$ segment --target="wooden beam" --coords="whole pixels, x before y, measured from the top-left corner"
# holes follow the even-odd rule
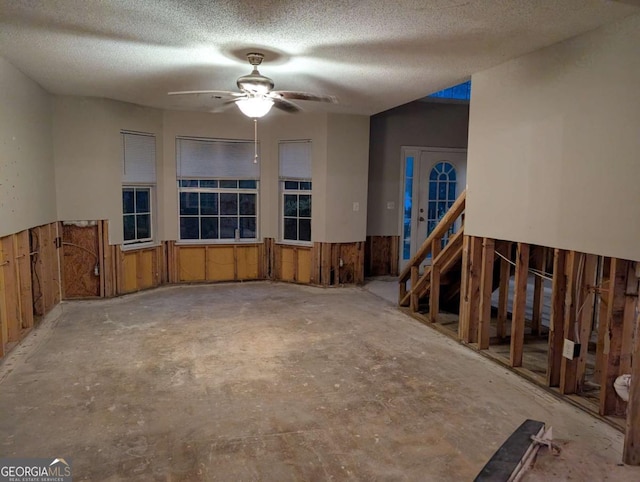
[[[548,355],[547,384],[551,387],[560,386],[562,355],[564,337],[564,306],[566,295],[566,287],[567,283],[566,274],[566,251],[558,249],[554,249],[553,275],[551,301],[551,312],[548,342]]]
[[[440,266],[434,262],[431,267],[430,274],[429,310],[429,318],[432,323],[438,323],[440,294]]]
[[[533,301],[531,325],[531,335],[540,335],[543,302],[543,292],[544,288],[543,279],[539,276],[535,275],[534,278],[534,286]],[[545,248],[541,246],[536,246],[533,250],[533,264],[535,269],[539,271],[544,271],[544,258]]]
[[[506,338],[506,325],[508,314],[508,301],[509,285],[511,273],[511,265],[506,259],[501,259],[500,266],[499,295],[497,319],[497,337],[502,340],[502,339]],[[508,259],[511,259],[512,242],[503,242],[501,245],[501,254]]]
[[[515,271],[514,294],[513,308],[511,330],[510,357],[510,366],[514,367],[518,367],[522,366],[523,356],[524,337],[525,321],[525,313],[529,260],[530,246],[525,243],[518,243],[517,248],[517,254]]]
[[[482,238],[471,236],[470,238],[469,251],[467,305],[467,319],[466,332],[464,340],[467,343],[476,343],[478,339],[478,331],[480,304],[480,283],[482,267]]]
[[[416,266],[411,266],[411,277],[410,279],[412,288],[410,294],[410,301],[409,305],[412,312],[417,312],[419,308],[419,298],[417,290],[413,290],[413,287],[417,286],[418,281],[419,277],[419,268]]]
[[[29,230],[23,230],[13,236],[14,240],[14,253],[16,261],[16,274],[18,286],[18,300],[20,319],[20,330],[28,329],[32,328],[34,323],[33,302],[33,297],[31,279],[31,262],[29,236]],[[22,338],[22,333],[19,338]]]
[[[636,263],[628,262],[627,282],[625,292],[625,302],[623,314],[623,321],[620,360],[620,374],[626,374],[631,373],[632,365],[633,339],[635,330],[636,312],[638,297],[638,281],[639,281],[635,267]]]
[[[636,314],[634,324],[632,350],[631,381],[627,410],[626,431],[623,453],[623,463],[636,466],[640,465],[640,304],[636,296]],[[637,276],[637,262],[634,271]]]
[[[566,256],[566,267],[565,269],[567,278],[565,295],[564,310],[564,338],[577,342],[575,334],[576,312],[578,304],[578,298],[575,296],[579,289],[577,286],[578,276],[579,258],[584,254],[573,251],[569,251]],[[559,388],[562,394],[572,394],[576,392],[577,388],[577,358],[570,360],[563,356],[561,360],[561,372]]]
[[[461,278],[459,312],[458,338],[463,341],[468,341],[468,331],[469,321],[468,314],[469,270],[470,240],[470,236],[464,235],[463,242]]]
[[[595,302],[595,292],[594,287],[596,283],[597,269],[597,255],[585,255],[584,269],[581,275],[581,280],[578,317],[576,321],[579,323],[579,341],[581,345],[580,354],[578,358],[576,378],[578,384],[577,388],[578,392],[582,392],[584,387],[589,344],[594,322],[593,317]]]
[[[598,381],[601,379],[604,354],[605,340],[607,329],[607,295],[609,287],[610,258],[604,256],[601,261],[600,272],[600,288],[597,293],[598,315],[598,330],[596,348],[596,357],[593,378]]]
[[[607,326],[605,338],[605,345],[601,379],[600,401],[599,410],[601,415],[608,415],[623,412],[623,408],[615,392],[613,384],[620,374],[620,359],[622,343],[623,322],[625,303],[625,292],[629,265],[629,261],[613,258],[611,261],[609,294],[607,304]]]
[[[491,297],[493,290],[493,276],[494,254],[495,244],[493,239],[489,238],[483,238],[482,247],[482,261],[480,291],[479,328],[478,349],[488,349],[490,340],[491,310]]]

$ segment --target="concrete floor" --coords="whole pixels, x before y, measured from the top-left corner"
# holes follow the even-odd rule
[[[265,282],[203,286],[174,286],[111,300],[63,303],[58,319],[48,319],[5,359],[0,368],[0,452],[3,457],[63,457],[73,462],[75,480],[437,480],[472,480],[494,452],[525,418],[534,418],[550,424],[566,451],[535,468],[530,480],[576,480],[576,465],[592,480],[639,480],[640,469],[620,466],[623,434],[529,383],[514,374],[396,310],[392,304],[361,288],[326,289]]]

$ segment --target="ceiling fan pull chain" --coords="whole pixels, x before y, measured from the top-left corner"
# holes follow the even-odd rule
[[[258,160],[258,152],[257,141],[258,143],[257,136],[257,120],[258,119],[254,118],[254,164],[257,164]]]

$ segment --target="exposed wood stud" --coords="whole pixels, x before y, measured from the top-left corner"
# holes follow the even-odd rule
[[[471,237],[470,250],[469,278],[468,315],[468,337],[464,340],[469,343],[476,343],[478,340],[478,333],[480,313],[480,290],[482,266],[482,238],[478,237]]]
[[[585,255],[584,269],[581,274],[581,280],[579,306],[576,322],[579,323],[579,341],[581,345],[580,355],[578,359],[576,376],[578,385],[576,389],[580,392],[583,391],[585,379],[589,342],[593,327],[593,317],[595,302],[595,292],[593,288],[595,286],[597,273],[597,256],[593,255]]]
[[[607,293],[609,289],[609,275],[611,259],[602,257],[600,263],[600,288],[597,293],[596,299],[598,304],[598,338],[596,342],[596,359],[595,366],[593,370],[593,379],[600,380],[602,376],[602,367],[604,356],[604,342],[607,331]]]
[[[565,338],[577,342],[575,333],[576,313],[578,306],[578,299],[575,294],[579,292],[578,281],[578,272],[580,261],[582,254],[574,251],[569,251],[566,256],[566,286],[564,308],[564,324],[563,333]],[[561,394],[572,394],[576,392],[577,388],[577,365],[578,359],[569,360],[568,358],[562,357],[561,362],[561,370],[559,387]]]
[[[566,295],[566,285],[567,281],[565,272],[566,254],[565,250],[554,249],[553,275],[551,301],[551,312],[548,342],[548,355],[547,384],[552,387],[559,386],[560,382],[561,372],[562,353],[564,337],[564,306]]]
[[[493,290],[493,272],[495,244],[493,239],[488,238],[484,238],[482,246],[482,262],[480,288],[479,332],[478,345],[478,349],[489,349],[491,314],[491,297]]]
[[[419,298],[418,293],[412,290],[410,298],[410,310],[413,312],[417,312],[419,309]],[[413,287],[417,285],[419,276],[418,266],[411,266],[411,286]]]
[[[518,243],[517,248],[517,254],[515,272],[514,295],[511,331],[510,358],[510,366],[514,367],[518,367],[522,366],[523,358],[524,333],[525,325],[525,312],[528,274],[530,246],[525,243]]]
[[[631,383],[629,395],[629,400],[627,408],[626,431],[623,453],[623,463],[636,466],[640,465],[640,303],[636,297],[634,326],[632,340],[633,340],[631,362]]]
[[[501,258],[500,266],[499,294],[497,320],[497,337],[502,341],[506,336],[506,325],[508,313],[508,301],[509,285],[511,273],[511,264],[506,260]],[[508,259],[511,258],[512,242],[502,242],[500,251],[502,255]]]
[[[624,406],[617,396],[613,384],[615,380],[620,374],[620,361],[625,301],[625,291],[627,284],[627,276],[629,269],[629,261],[611,258],[609,295],[607,302],[607,311],[605,345],[601,376],[600,403],[600,415],[607,415],[624,413]]]
[[[531,325],[531,335],[539,335],[541,330],[541,324],[543,301],[543,292],[544,286],[542,277],[536,275],[534,278],[534,286],[533,301]],[[535,246],[533,249],[533,264],[535,269],[544,272],[545,259],[544,258],[545,248],[540,246]]]
[[[469,324],[468,313],[468,296],[469,288],[468,284],[469,274],[469,262],[470,240],[470,236],[464,235],[463,239],[462,262],[462,266],[460,292],[458,336],[459,339],[464,341],[468,340],[468,328]]]

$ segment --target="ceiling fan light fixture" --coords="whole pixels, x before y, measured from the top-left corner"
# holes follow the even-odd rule
[[[274,103],[270,98],[264,97],[248,97],[246,98],[242,98],[235,101],[236,104],[243,114],[251,118],[261,118],[269,112]]]

